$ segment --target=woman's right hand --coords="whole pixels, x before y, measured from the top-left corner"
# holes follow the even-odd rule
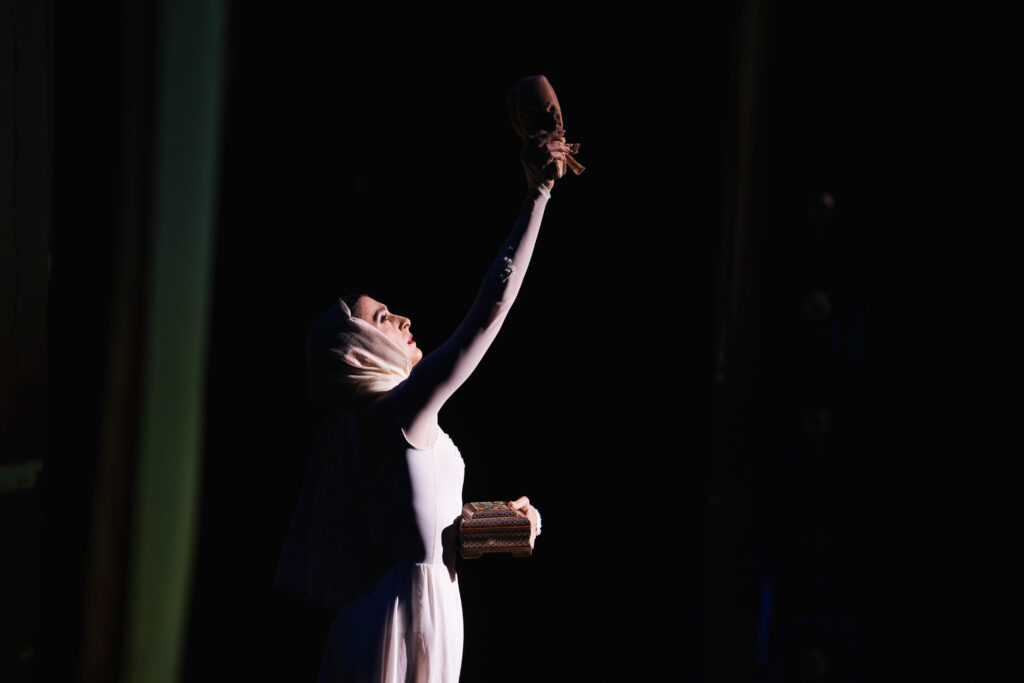
[[[547,177],[550,171],[558,161],[564,162],[566,155],[572,153],[573,149],[569,144],[563,142],[565,133],[564,129],[559,129],[537,139],[535,148],[524,152],[522,162],[526,176],[528,187],[544,186],[550,191],[554,184],[554,180]]]
[[[530,547],[534,548],[535,540],[539,532],[539,514],[536,509],[530,503],[528,497],[522,495],[521,497],[508,503],[508,506],[513,509],[519,510],[525,514],[531,523]]]

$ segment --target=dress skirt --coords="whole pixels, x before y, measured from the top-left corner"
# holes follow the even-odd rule
[[[351,601],[340,610],[331,627],[322,657],[318,683],[458,683],[460,673],[463,647],[463,615],[457,576],[453,578],[445,564],[403,562],[393,567],[382,576],[373,592]]]

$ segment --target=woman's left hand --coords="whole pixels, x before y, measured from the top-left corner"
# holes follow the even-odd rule
[[[509,507],[513,509],[517,509],[525,513],[531,523],[530,547],[533,548],[536,537],[539,532],[539,514],[536,509],[530,504],[529,499],[525,496],[521,497],[508,503]]]

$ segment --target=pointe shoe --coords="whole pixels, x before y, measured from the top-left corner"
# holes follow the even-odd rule
[[[555,141],[565,143],[565,131],[561,109],[556,95],[548,79],[543,74],[523,78],[514,86],[506,91],[506,100],[512,128],[523,141],[522,156],[524,167],[535,183],[560,179],[565,175],[567,166],[578,176],[586,168],[569,154],[562,159],[549,158],[545,147],[547,143]],[[579,153],[579,143],[569,145],[572,153]]]

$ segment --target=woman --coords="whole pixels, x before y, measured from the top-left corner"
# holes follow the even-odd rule
[[[338,609],[322,657],[319,681],[458,681],[462,658],[463,630],[461,601],[455,567],[456,523],[461,513],[464,464],[455,444],[438,425],[438,412],[450,396],[466,381],[492,343],[522,285],[553,184],[545,170],[573,150],[564,140],[564,131],[560,130],[538,139],[530,160],[540,151],[540,163],[524,162],[528,192],[511,233],[491,266],[464,321],[446,343],[425,357],[413,337],[410,320],[367,295],[341,299],[324,312],[310,328],[308,339],[309,387],[312,398],[329,408],[317,436],[299,508],[289,530],[277,577],[278,585],[307,600]],[[509,504],[525,512],[531,522],[531,547],[540,531],[540,515],[525,496]]]

